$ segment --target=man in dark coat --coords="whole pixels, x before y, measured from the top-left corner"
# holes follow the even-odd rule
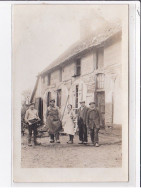
[[[58,143],[60,143],[59,136],[59,131],[61,131],[62,127],[61,121],[60,119],[60,115],[58,107],[55,107],[55,100],[53,99],[51,100],[50,101],[50,105],[47,109],[46,116],[46,123],[47,129],[49,133],[50,137],[50,143],[54,143],[54,137],[56,141]]]
[[[96,109],[95,102],[91,102],[90,104],[89,102],[90,107],[87,114],[86,125],[87,127],[90,131],[90,135],[92,143],[94,146],[99,147],[98,130],[99,132],[100,126],[100,120],[99,111]]]
[[[85,101],[81,101],[80,104],[81,106],[78,110],[78,121],[79,135],[79,140],[80,140],[79,144],[87,144],[87,132],[86,121],[88,108],[85,106]]]

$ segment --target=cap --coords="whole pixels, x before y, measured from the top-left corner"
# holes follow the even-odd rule
[[[82,103],[85,103],[85,101],[80,101],[80,105]]]
[[[96,103],[94,102],[90,102],[89,105],[94,104]]]
[[[55,99],[50,99],[50,102],[55,102]]]

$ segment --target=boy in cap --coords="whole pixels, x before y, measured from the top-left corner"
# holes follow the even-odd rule
[[[87,144],[87,133],[86,120],[88,108],[85,106],[85,101],[81,101],[80,104],[81,106],[78,110],[78,121],[79,135],[79,140],[80,140],[79,144]]]
[[[100,120],[99,111],[96,109],[95,102],[91,102],[89,103],[90,107],[89,110],[88,110],[86,122],[87,127],[90,131],[90,135],[92,143],[94,146],[99,147],[98,130],[99,132],[100,126]]]
[[[28,110],[26,111],[25,118],[26,123],[28,123],[28,129],[29,133],[28,140],[28,146],[32,146],[31,142],[32,132],[33,130],[34,136],[34,145],[39,145],[41,144],[37,142],[37,123],[34,121],[39,121],[40,119],[38,115],[38,112],[35,108],[35,104],[33,103],[32,102],[29,106]]]
[[[60,121],[60,116],[58,107],[55,106],[55,101],[56,100],[52,99],[50,100],[50,104],[48,108],[47,107],[46,118],[46,123],[50,137],[50,143],[54,143],[54,137],[57,143],[60,143],[59,136],[59,130],[60,132],[62,128],[61,119]]]

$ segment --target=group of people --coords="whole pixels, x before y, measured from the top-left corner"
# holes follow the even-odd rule
[[[80,103],[80,107],[77,111],[77,115],[76,117],[74,113],[71,104],[67,105],[67,110],[62,118],[58,107],[55,106],[55,100],[51,98],[49,107],[47,108],[46,117],[46,121],[45,126],[49,134],[50,138],[50,143],[60,143],[60,138],[59,140],[60,133],[63,129],[65,134],[69,134],[69,140],[66,142],[69,144],[73,144],[73,141],[75,133],[75,122],[77,119],[77,123],[79,131],[79,144],[83,144],[87,145],[88,141],[88,131],[90,134],[91,142],[94,146],[98,147],[99,145],[98,132],[100,128],[100,117],[99,112],[95,105],[95,102],[90,102],[89,104],[89,108],[85,106],[85,101],[81,101]],[[36,145],[40,145],[37,141],[37,126],[36,124],[40,119],[38,115],[38,111],[34,108],[34,103],[31,103],[28,110],[26,112],[25,117],[25,121],[28,125],[29,136],[28,137],[28,146],[32,146],[31,142],[32,132],[33,130],[34,138],[34,144]]]

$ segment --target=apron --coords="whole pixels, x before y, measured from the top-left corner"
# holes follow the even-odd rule
[[[73,117],[73,113],[71,110],[68,114],[68,112],[64,115],[63,122],[64,133],[71,135],[74,135],[75,133],[74,124]]]
[[[60,130],[61,132],[62,126],[59,116],[59,112],[57,108],[53,107],[49,107],[47,111],[48,111],[48,114],[46,124],[47,129],[49,133],[50,134],[54,134],[59,132]]]

